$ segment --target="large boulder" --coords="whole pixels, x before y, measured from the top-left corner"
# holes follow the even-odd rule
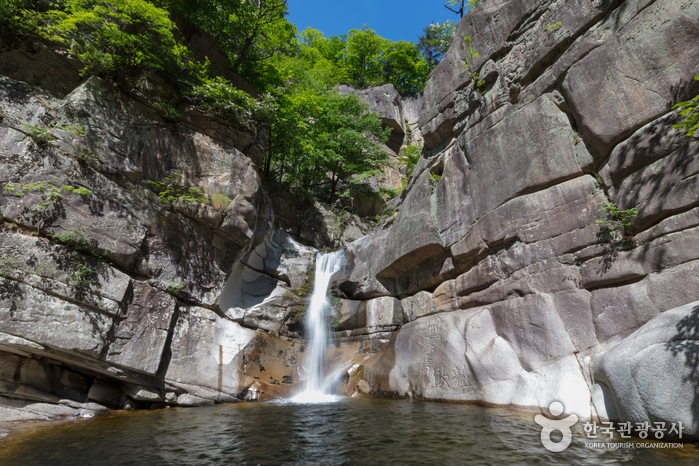
[[[604,384],[613,401],[619,421],[637,423],[649,422],[653,430],[658,429],[657,423],[666,423],[659,428],[667,432],[673,424],[677,427],[682,424],[682,439],[686,441],[699,439],[699,375],[698,371],[699,353],[699,300],[665,312],[653,318],[632,334],[610,349],[600,354],[594,361],[594,377],[597,382]],[[680,438],[677,432],[667,437],[674,439]]]

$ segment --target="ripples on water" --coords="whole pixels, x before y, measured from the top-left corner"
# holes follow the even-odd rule
[[[0,465],[248,465],[380,465],[389,464],[410,465],[427,464],[450,465],[568,464],[585,465],[628,464],[632,465],[699,464],[699,451],[688,444],[683,450],[593,450],[585,448],[580,422],[571,446],[563,453],[548,453],[539,441],[540,428],[533,422],[533,414],[467,405],[366,399],[345,399],[335,403],[306,404],[286,403],[251,403],[189,409],[172,409],[154,412],[125,414],[87,420],[61,421],[14,427],[0,443]]]

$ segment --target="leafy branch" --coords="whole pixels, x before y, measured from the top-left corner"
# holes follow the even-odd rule
[[[472,40],[470,36],[466,35],[464,38],[463,46],[466,50],[465,64],[462,66],[467,69],[467,72],[471,79],[474,84],[475,88],[479,93],[483,93],[483,87],[485,83],[485,79],[480,79],[479,73],[473,70],[473,59],[479,58],[479,54],[474,50],[471,44]]]
[[[699,129],[699,94],[692,99],[688,101],[678,103],[672,107],[673,109],[682,108],[679,114],[685,119],[672,127],[686,130],[686,135],[692,137]],[[699,81],[699,74],[694,76],[694,79]]]

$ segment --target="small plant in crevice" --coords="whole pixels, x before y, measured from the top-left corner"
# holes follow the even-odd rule
[[[28,195],[33,195],[32,200],[37,199],[32,203],[24,203],[24,210],[19,216],[25,223],[29,223],[40,232],[60,218],[65,218],[64,194],[78,195],[84,198],[92,193],[84,187],[77,187],[70,185],[61,185],[57,180],[49,180],[29,183],[17,183],[9,182],[3,187],[2,195],[20,198],[24,198]]]
[[[315,267],[312,267],[309,271],[302,285],[297,289],[293,291],[297,294],[302,297],[307,297],[311,295],[313,290],[315,278]]]
[[[438,174],[432,172],[429,176],[429,183],[430,191],[433,192],[438,182],[441,180],[442,176]]]
[[[0,277],[5,277],[9,275],[9,269],[16,268],[19,263],[18,259],[14,258],[4,258],[0,260]]]
[[[405,166],[405,177],[407,177],[403,180],[407,183],[407,179],[411,176],[420,158],[421,153],[423,148],[421,145],[409,145],[403,150],[401,154],[398,158],[399,162]]]
[[[77,288],[80,292],[85,291],[99,284],[99,277],[107,263],[106,257],[110,252],[99,247],[96,240],[87,238],[82,232],[74,230],[67,230],[62,233],[48,233],[47,237],[51,242],[65,246],[69,250],[67,254],[55,257],[59,265],[59,269],[64,270],[69,276],[69,285]],[[85,255],[97,260],[95,263],[90,264]]]
[[[594,179],[596,187],[599,189],[604,190],[604,183],[599,174],[593,172],[591,175]]]
[[[214,194],[211,199],[211,204],[213,208],[220,210],[226,210],[233,201],[234,200],[223,194]]]
[[[611,264],[615,261],[618,256],[619,251],[631,249],[635,247],[637,243],[630,233],[633,218],[637,216],[638,212],[636,208],[624,209],[620,209],[613,201],[607,201],[599,204],[599,210],[606,218],[595,221],[599,227],[597,234],[598,242],[603,245],[603,256],[601,260],[602,267],[597,274],[604,274],[611,268]]]
[[[91,150],[87,143],[87,135],[85,127],[76,123],[68,125],[60,126],[55,126],[56,130],[64,131],[71,136],[73,136],[73,140],[70,140],[62,138],[56,138],[73,148],[73,156],[79,161],[85,162],[90,161],[99,161],[99,157]],[[70,155],[67,151],[65,155]]]
[[[48,146],[51,142],[57,139],[51,132],[50,128],[46,126],[42,125],[36,125],[29,123],[22,123],[22,132],[26,135],[30,137],[36,146],[40,148],[44,148]]]
[[[151,189],[159,198],[161,202],[169,204],[179,200],[186,202],[196,202],[205,204],[209,202],[204,193],[198,188],[185,186],[181,181],[183,175],[173,170],[169,175],[166,176],[162,182],[148,180]]]
[[[560,28],[561,24],[562,24],[561,21],[559,21],[555,23],[551,23],[544,27],[544,31],[555,30],[559,28]]]
[[[180,292],[185,288],[185,285],[179,282],[169,282],[166,288],[166,292],[172,295],[176,295]]]
[[[479,54],[474,50],[471,44],[472,40],[470,36],[466,35],[462,44],[463,48],[466,49],[465,64],[462,66],[467,69],[467,73],[471,79],[474,84],[475,89],[482,95],[484,91],[483,87],[485,84],[485,80],[481,79],[478,72],[473,70],[473,59],[479,58]]]
[[[673,128],[681,129],[685,130],[688,137],[693,137],[699,129],[699,95],[688,101],[678,103],[671,108],[676,109],[681,108],[679,115],[683,117],[683,121],[673,125]],[[699,74],[694,76],[695,80],[699,81]]]

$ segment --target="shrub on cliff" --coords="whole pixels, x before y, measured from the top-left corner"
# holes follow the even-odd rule
[[[128,87],[134,86],[136,82],[148,72],[175,68],[187,51],[175,41],[173,34],[174,24],[170,21],[167,11],[143,0],[110,0],[106,2],[91,0],[68,0],[63,4],[56,4],[63,8],[50,10],[45,16],[46,24],[41,32],[47,37],[64,42],[69,48],[86,66],[80,71],[84,75],[96,74],[113,80]]]
[[[677,103],[672,109],[681,108],[680,115],[684,118],[681,122],[674,125],[675,128],[684,129],[686,132],[687,136],[694,136],[697,131],[699,131],[699,94],[689,101]],[[694,79],[699,81],[699,75],[695,75]]]

